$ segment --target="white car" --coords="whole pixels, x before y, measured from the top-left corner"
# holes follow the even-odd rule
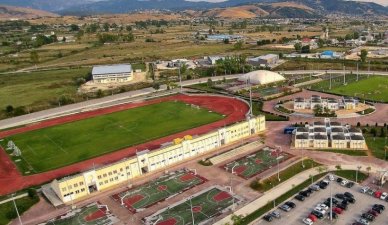
[[[345,186],[348,182],[348,181],[344,179],[343,181],[342,179],[341,186]]]
[[[309,225],[313,225],[313,221],[312,220],[308,218],[305,218],[302,220],[304,224]]]
[[[323,208],[319,207],[315,207],[314,210],[319,212],[323,214],[323,215],[327,213],[326,212]]]
[[[380,197],[381,200],[386,200],[388,195],[388,193],[387,192],[383,192]]]
[[[360,190],[361,193],[367,193],[367,191],[371,188],[367,186],[364,187],[363,186]]]
[[[322,203],[320,203],[315,206],[318,207],[322,209],[327,211],[329,208],[328,206]]]
[[[331,173],[330,175],[329,173],[328,178],[330,181],[334,181],[334,177]]]

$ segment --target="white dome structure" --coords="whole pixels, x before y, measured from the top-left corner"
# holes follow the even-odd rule
[[[262,85],[276,82],[283,81],[286,79],[281,75],[277,73],[271,71],[263,70],[256,70],[258,71],[253,71],[243,75],[237,80],[257,85]]]

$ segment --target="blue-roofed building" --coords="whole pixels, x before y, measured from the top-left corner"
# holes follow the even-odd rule
[[[115,65],[110,65],[94,66],[92,70],[92,74],[93,80],[96,83],[118,83],[127,82],[133,80],[133,73],[132,66],[129,64],[117,64]]]
[[[320,54],[320,58],[325,59],[334,59],[341,58],[343,54],[341,53],[339,53],[329,50],[325,51],[324,51]]]

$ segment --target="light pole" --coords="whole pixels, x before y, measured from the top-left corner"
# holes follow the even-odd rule
[[[16,212],[19,220],[20,225],[23,225],[19,212],[14,198],[14,194],[11,195],[12,199],[15,209]]]
[[[233,210],[235,210],[235,200],[233,196],[232,185],[232,180],[233,178],[232,177],[234,173],[235,175],[234,168],[239,165],[238,163],[234,165],[231,170],[230,183],[230,191],[231,193],[230,193],[232,196],[233,204],[232,208],[233,206]]]
[[[333,219],[333,216],[332,212],[333,208],[332,207],[333,203],[332,198],[333,200],[332,193],[332,184],[330,185],[329,183],[330,187],[330,221],[334,220]]]
[[[277,156],[276,161],[277,159],[277,169],[278,181],[280,182],[281,181],[280,177],[280,173],[279,160],[279,154],[280,151],[281,153],[281,147],[279,146],[276,147],[279,149],[279,152],[278,152],[277,151]]]
[[[305,168],[304,161],[304,156],[303,152],[304,154],[303,148],[302,146],[301,150],[302,160],[302,168]],[[303,139],[303,143],[304,145],[304,141]]]
[[[191,210],[192,220],[192,224],[195,225],[194,217],[193,210],[192,201],[192,197],[190,197],[190,202]]]

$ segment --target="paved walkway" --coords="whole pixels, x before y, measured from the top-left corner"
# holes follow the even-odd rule
[[[310,179],[310,175],[315,175],[319,174],[318,169],[314,168],[305,171],[297,175],[264,193],[264,195],[248,204],[235,212],[234,215],[243,215],[245,216],[262,207],[266,205],[267,203],[272,201],[281,195],[287,192],[292,189],[292,187],[296,186],[300,184],[309,179]],[[227,223],[231,223],[231,214],[215,223],[215,225],[223,225]],[[357,170],[357,165],[342,165],[342,170]],[[377,172],[382,168],[375,167],[371,167],[371,173]],[[328,171],[334,171],[336,170],[335,166],[328,166]],[[255,221],[250,224],[254,224]]]

